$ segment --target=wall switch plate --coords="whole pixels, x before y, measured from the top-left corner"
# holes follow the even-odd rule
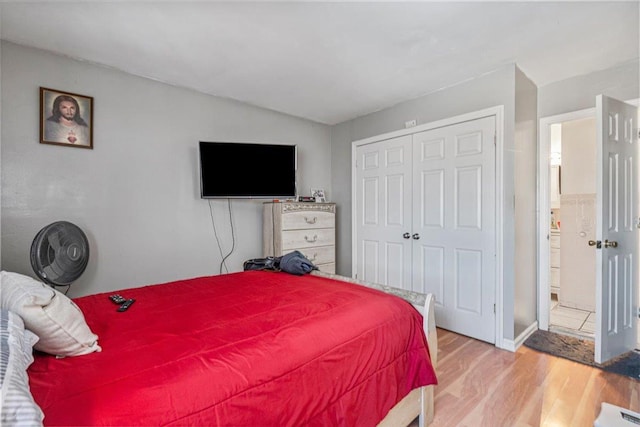
[[[414,127],[417,125],[417,121],[414,119],[405,122],[405,128],[409,128]]]

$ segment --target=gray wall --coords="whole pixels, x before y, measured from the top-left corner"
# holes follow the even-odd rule
[[[460,84],[387,109],[334,126],[331,131],[332,183],[334,199],[341,208],[338,214],[338,273],[350,276],[352,271],[351,255],[352,251],[351,194],[351,150],[353,141],[401,129],[406,121],[416,119],[418,125],[499,105],[504,105],[504,143],[503,158],[504,192],[503,207],[505,221],[501,225],[504,238],[504,269],[502,273],[504,284],[503,301],[504,311],[503,315],[504,339],[514,339],[514,256],[515,248],[514,225],[514,142],[516,67],[512,64],[493,72]]]
[[[639,99],[640,72],[637,60],[608,69],[582,76],[576,77],[540,87],[538,91],[538,117],[542,118],[595,107],[595,97],[600,93],[621,100]]]
[[[107,68],[3,41],[1,54],[2,168],[2,269],[34,276],[29,261],[30,244],[39,229],[53,221],[68,220],[80,226],[89,237],[91,252],[90,264],[82,277],[72,285],[69,295],[76,296],[203,275],[218,274],[222,257],[214,236],[209,203],[199,197],[197,146],[199,140],[298,144],[299,161],[298,182],[301,193],[307,194],[310,187],[324,188],[331,195],[331,157],[330,128],[324,125],[138,77]],[[94,150],[39,144],[39,90],[40,86],[94,97]],[[262,201],[232,200],[235,249],[226,262],[230,271],[240,271],[245,259],[261,256],[262,227],[261,218]],[[211,208],[224,254],[231,250],[232,239],[227,200],[211,201]],[[248,179],[269,179],[250,174]]]
[[[517,337],[536,322],[537,318],[537,127],[537,87],[525,74],[517,69],[516,74],[515,130],[515,187],[515,260],[514,319],[514,337]]]

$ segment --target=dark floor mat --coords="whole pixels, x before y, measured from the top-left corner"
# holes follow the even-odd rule
[[[630,351],[603,364],[599,364],[594,361],[594,342],[560,334],[541,330],[538,330],[525,340],[524,345],[535,350],[591,366],[610,372],[630,377],[640,381],[640,353],[636,351]]]

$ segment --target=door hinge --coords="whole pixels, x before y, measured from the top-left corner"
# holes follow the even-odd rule
[[[496,312],[496,305],[494,302],[493,307],[493,311],[495,315]]]
[[[637,315],[639,319],[640,317],[640,307],[638,307],[638,312]]]

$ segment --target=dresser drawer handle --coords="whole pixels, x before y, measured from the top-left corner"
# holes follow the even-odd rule
[[[304,217],[306,223],[311,224],[315,224],[317,220],[317,217],[312,217],[314,218],[310,219],[306,217]]]
[[[315,261],[317,257],[317,253],[314,253],[313,257],[311,257],[309,258],[308,256],[309,261],[313,262]]]
[[[314,235],[313,239],[309,239],[308,236],[305,235],[305,241],[310,242],[308,243],[313,243],[317,241],[318,236],[316,235]]]

